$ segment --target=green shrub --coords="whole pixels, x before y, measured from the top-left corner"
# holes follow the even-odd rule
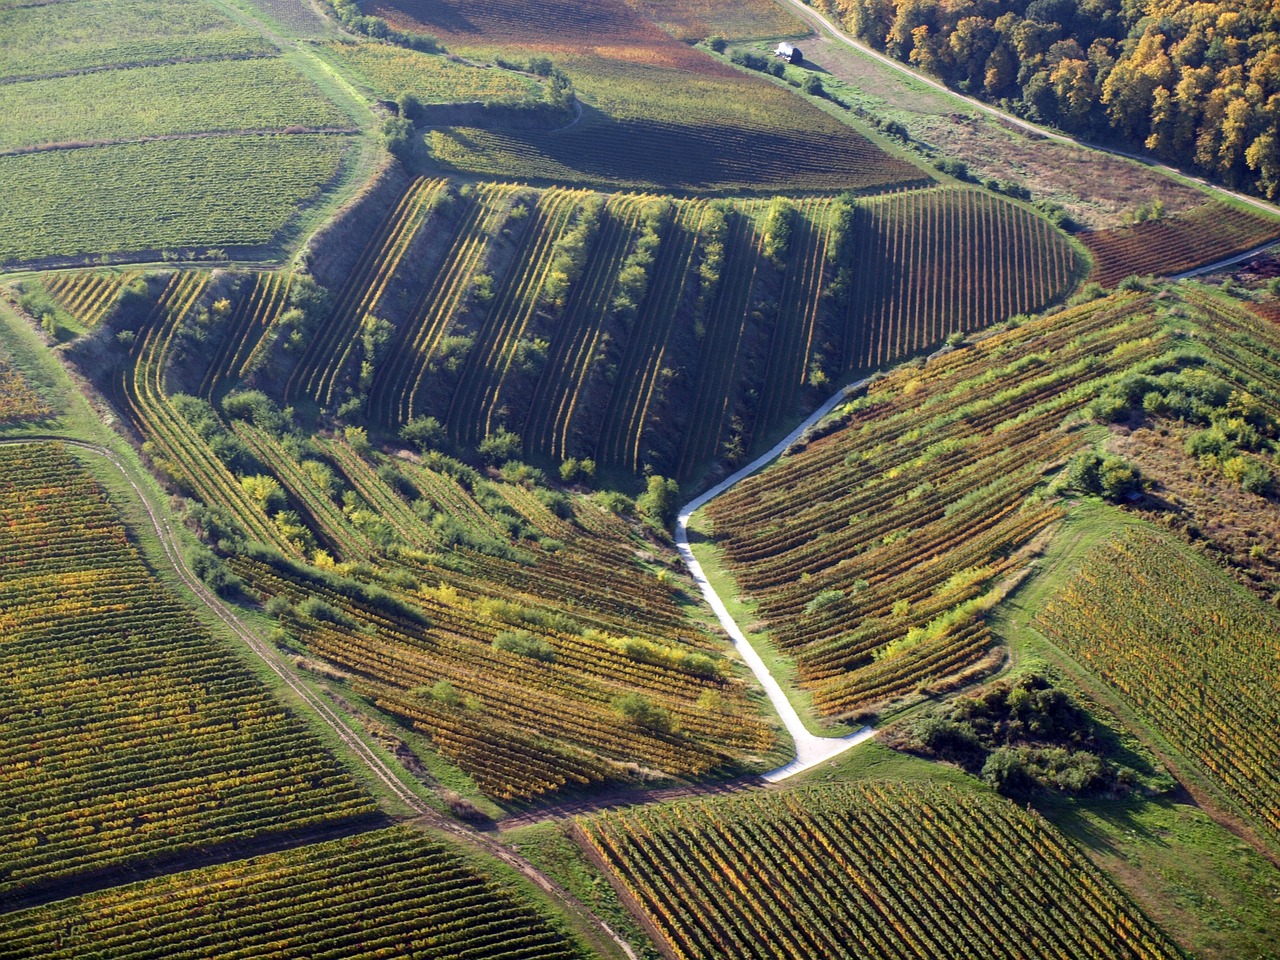
[[[519,629],[508,631],[502,631],[495,636],[492,645],[495,649],[544,662],[553,662],[556,658],[555,648],[544,639],[537,637],[527,630]]]

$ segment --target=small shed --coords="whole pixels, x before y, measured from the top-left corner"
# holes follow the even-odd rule
[[[799,64],[804,60],[800,49],[786,42],[780,42],[774,52],[775,57],[786,61],[792,64]]]

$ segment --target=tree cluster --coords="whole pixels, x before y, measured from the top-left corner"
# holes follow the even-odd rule
[[[1184,0],[959,0],[815,0],[840,16],[857,36],[894,57],[913,64],[960,90],[984,96],[1023,116],[1082,135],[1112,139],[1151,150],[1166,161],[1193,166],[1233,186],[1253,189],[1272,199],[1280,192],[1280,9],[1259,0],[1195,3]]]
[[[973,696],[960,697],[919,717],[897,736],[896,746],[955,764],[980,777],[1008,796],[1025,797],[1045,791],[1077,795],[1126,791],[1142,781],[1136,770],[1116,764],[1088,714],[1044,675],[1028,674],[1013,681],[995,682]]]

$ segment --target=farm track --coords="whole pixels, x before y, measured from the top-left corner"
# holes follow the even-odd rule
[[[605,953],[613,953],[615,948],[633,960],[637,957],[628,943],[570,893],[500,841],[442,815],[419,798],[326,700],[309,688],[275,650],[239,619],[238,615],[196,576],[188,565],[173,529],[130,473],[124,462],[110,449],[93,443],[50,436],[36,436],[1,440],[0,445],[20,445],[34,443],[59,443],[103,458],[116,468],[130,485],[153,526],[171,569],[202,605],[212,613],[307,706],[402,804],[414,811],[415,818],[423,824],[447,834],[466,845],[501,860],[528,878],[572,915],[591,928],[594,938],[603,937],[607,943]]]
[[[873,737],[876,731],[869,725],[845,737],[820,737],[809,732],[780,685],[708,580],[692,550],[688,534],[688,524],[693,514],[715,498],[780,456],[809,429],[823,419],[851,393],[870,382],[870,378],[865,378],[836,392],[772,448],[730,476],[681,507],[676,520],[675,540],[677,548],[689,572],[743,659],[757,677],[770,701],[796,745],[796,760],[763,776],[767,782],[777,782],[816,766]]]

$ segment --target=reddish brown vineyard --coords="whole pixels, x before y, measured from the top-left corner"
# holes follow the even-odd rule
[[[1128,275],[1147,275],[1168,276],[1249,250],[1280,236],[1280,220],[1215,200],[1189,211],[1127,227],[1082,234],[1081,238],[1096,260],[1090,278],[1110,287]]]
[[[973,347],[881,379],[847,409],[836,431],[712,502],[707,512],[739,587],[756,599],[775,640],[796,659],[799,677],[821,711],[834,715],[865,711],[989,665],[990,640],[982,614],[1000,595],[1000,585],[1026,562],[1018,552],[1062,514],[1057,505],[1025,501],[1046,475],[1083,447],[1085,438],[1058,426],[1111,379],[1160,348],[1159,326],[1143,298],[1127,297],[1098,302],[989,337]]]
[[[779,960],[806,957],[947,959],[956,958],[1178,958],[1182,953],[1040,816],[992,795],[941,787],[870,783],[637,809],[577,821],[580,843],[609,872],[674,957]]]

